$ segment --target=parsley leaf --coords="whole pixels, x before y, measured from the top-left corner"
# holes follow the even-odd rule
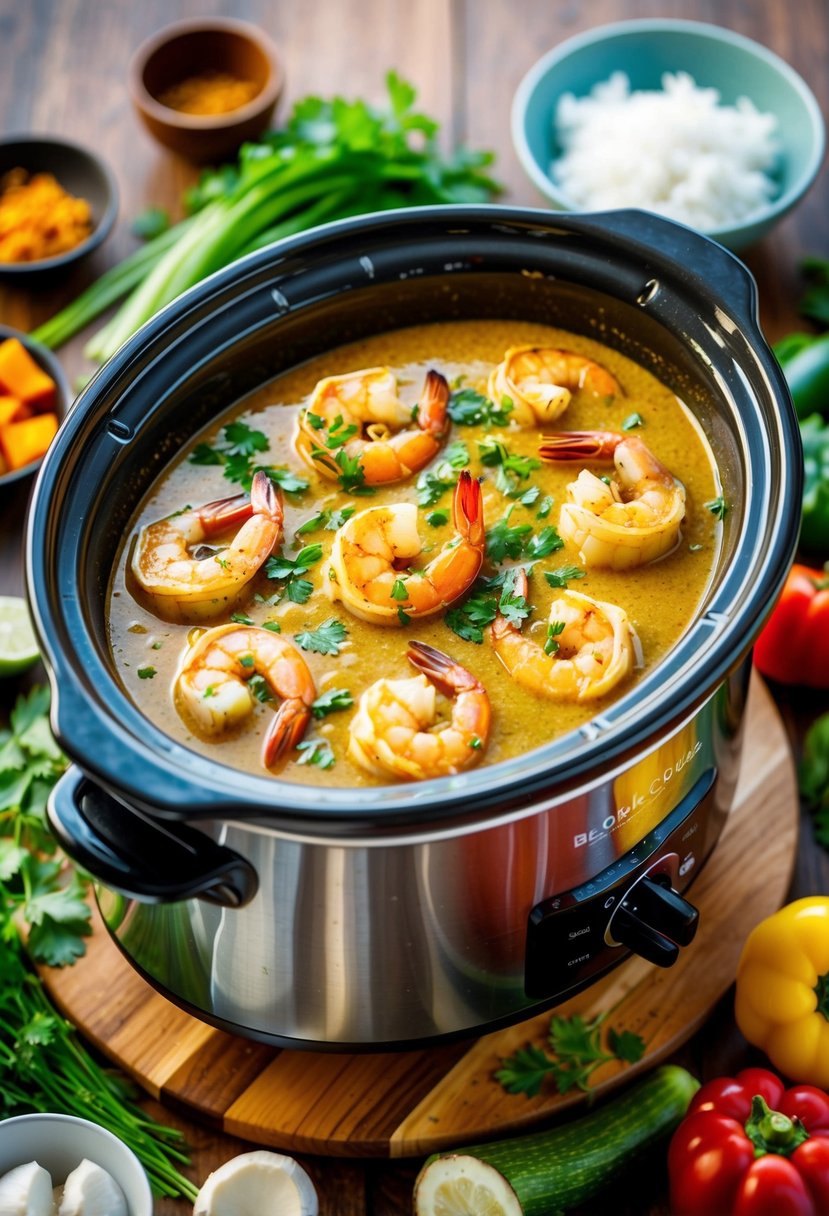
[[[325,530],[337,531],[350,518],[355,514],[356,507],[347,507],[332,512],[330,518],[325,525]]]
[[[547,524],[538,535],[534,535],[530,538],[525,547],[525,554],[532,559],[538,559],[548,556],[564,547],[564,543],[555,527]]]
[[[646,1046],[641,1037],[630,1031],[608,1028],[606,1044],[602,1044],[602,1026],[608,1014],[601,1014],[589,1021],[576,1014],[571,1017],[553,1016],[548,1035],[550,1053],[530,1043],[502,1061],[502,1066],[494,1076],[509,1093],[525,1093],[529,1098],[540,1092],[546,1078],[550,1077],[559,1093],[563,1094],[575,1088],[589,1092],[592,1073],[602,1065],[615,1061],[634,1063],[642,1057]]]
[[[467,444],[462,440],[455,440],[448,444],[444,453],[444,460],[454,469],[459,470],[468,466],[470,462],[470,457]]]
[[[297,751],[302,753],[298,761],[299,765],[315,765],[325,770],[330,769],[335,763],[335,756],[329,742],[324,739],[308,739],[297,744]]]
[[[433,470],[424,470],[418,477],[416,484],[418,495],[418,505],[425,508],[435,505],[447,490],[453,489],[458,479],[457,473],[448,462],[443,461]]]
[[[267,680],[260,673],[255,673],[247,682],[247,686],[252,695],[259,701],[263,703],[268,703],[275,699]]]
[[[723,496],[721,495],[703,505],[718,519],[723,520],[729,508]]]
[[[148,679],[152,679],[156,674],[156,669],[152,666],[146,666],[137,669],[137,674],[138,678],[143,680]]]
[[[547,626],[546,637],[544,645],[544,652],[549,656],[555,655],[560,650],[560,644],[556,639],[565,630],[565,621],[550,621]]]
[[[316,698],[311,707],[313,718],[320,719],[330,713],[347,709],[353,705],[353,697],[348,689],[331,688]]]
[[[269,440],[263,432],[254,429],[240,420],[234,420],[222,429],[223,442],[218,442],[212,446],[206,443],[198,443],[188,458],[190,462],[199,465],[224,465],[224,477],[233,482],[240,484],[244,490],[250,490],[254,474],[260,469],[287,493],[301,493],[309,488],[308,479],[299,476],[284,466],[267,466],[254,464],[255,457],[269,450]]]
[[[524,547],[532,534],[532,524],[525,524],[510,526],[509,520],[513,508],[511,506],[506,515],[486,532],[486,556],[495,563],[500,564],[508,558],[515,560],[520,558],[524,551]]]
[[[471,388],[461,388],[451,394],[448,406],[448,413],[453,422],[459,425],[493,425],[502,426],[506,425],[514,404],[507,398],[503,398],[499,407],[487,397]]]
[[[306,630],[295,635],[296,642],[302,649],[322,654],[339,655],[340,646],[347,636],[346,626],[336,618],[329,618],[315,630]]]
[[[479,644],[483,642],[483,629],[494,620],[498,610],[498,597],[490,593],[475,593],[475,589],[462,605],[448,609],[444,617],[445,624],[462,639]]]
[[[550,586],[554,588],[567,588],[568,582],[586,577],[587,572],[578,566],[570,565],[564,565],[553,570],[544,572],[544,577]]]
[[[269,442],[265,433],[253,429],[244,422],[237,420],[228,424],[222,429],[227,445],[223,450],[226,455],[251,457],[257,453],[267,451],[269,447]]]
[[[627,432],[644,425],[644,419],[637,411],[627,416],[621,424],[621,429]]]
[[[284,581],[285,585],[276,596],[266,602],[278,603],[283,597],[297,604],[306,604],[315,587],[312,582],[299,576],[307,573],[311,567],[321,559],[323,551],[321,543],[313,543],[302,548],[292,560],[283,553],[269,557],[265,564],[265,574],[270,579]]]
[[[426,516],[426,522],[431,526],[436,528],[447,524],[449,520],[449,512],[443,508],[429,512]]]
[[[516,568],[507,572],[508,576],[504,582],[503,589],[498,604],[499,611],[507,620],[519,627],[532,611],[533,606],[528,603],[526,597],[522,595],[516,595],[514,591]]]
[[[548,517],[554,504],[554,500],[551,496],[547,495],[542,499],[536,514],[538,519],[544,519]]]

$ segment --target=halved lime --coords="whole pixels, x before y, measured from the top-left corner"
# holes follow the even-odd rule
[[[0,677],[18,674],[36,662],[40,656],[26,601],[19,597],[0,596]]]

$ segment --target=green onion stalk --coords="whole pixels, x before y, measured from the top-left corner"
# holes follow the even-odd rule
[[[392,72],[386,80],[390,100],[387,109],[374,109],[361,100],[307,98],[298,102],[284,129],[243,147],[238,165],[207,172],[198,185],[186,193],[186,205],[195,213],[155,238],[104,275],[61,312],[34,331],[32,337],[53,348],[64,343],[112,305],[123,299],[120,308],[88,344],[84,353],[98,362],[108,359],[139,327],[188,288],[244,255],[277,240],[329,221],[371,211],[434,203],[488,202],[499,186],[482,171],[492,160],[491,154],[461,149],[446,159],[436,147],[437,123],[412,109],[416,92]]]

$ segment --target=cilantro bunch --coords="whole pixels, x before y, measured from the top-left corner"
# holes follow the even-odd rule
[[[19,697],[10,715],[9,729],[0,730],[0,1118],[36,1111],[72,1114],[101,1124],[129,1145],[143,1163],[156,1194],[195,1200],[197,1189],[176,1167],[188,1162],[181,1134],[148,1118],[135,1103],[126,1080],[101,1067],[76,1038],[73,1028],[52,1006],[40,978],[29,966],[26,951],[35,961],[57,966],[72,963],[85,952],[84,938],[90,934],[90,910],[85,898],[90,881],[61,856],[44,817],[49,792],[68,764],[52,736],[48,722],[49,689],[37,686],[26,696]],[[29,924],[26,950],[18,926],[21,918]]]

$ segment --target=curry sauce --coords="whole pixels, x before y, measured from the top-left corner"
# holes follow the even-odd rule
[[[717,517],[718,478],[710,449],[694,417],[669,389],[633,361],[589,338],[526,322],[466,321],[413,327],[344,346],[289,371],[242,400],[195,439],[157,481],[139,507],[112,578],[108,616],[113,662],[125,690],[147,717],[183,745],[227,765],[262,775],[261,742],[276,705],[255,699],[253,713],[233,732],[208,738],[177,707],[173,683],[184,652],[205,629],[234,620],[267,626],[300,648],[323,702],[305,734],[302,746],[270,770],[291,781],[343,786],[383,783],[348,759],[349,726],[363,692],[379,678],[407,678],[415,674],[405,655],[410,641],[424,642],[451,656],[485,685],[492,707],[492,729],[478,762],[492,764],[540,746],[588,721],[663,659],[694,619],[715,567],[721,526]],[[574,545],[560,542],[557,532],[560,509],[582,464],[536,463],[542,428],[514,425],[507,403],[497,402],[488,418],[469,425],[454,420],[439,452],[422,473],[365,495],[323,476],[299,456],[295,447],[297,418],[320,378],[385,365],[397,375],[400,399],[415,410],[428,369],[439,369],[452,387],[456,403],[464,392],[486,394],[489,376],[508,348],[524,344],[563,349],[596,361],[619,381],[623,394],[611,397],[578,390],[549,431],[603,430],[637,435],[686,488],[686,511],[678,545],[658,561],[627,571],[585,568]],[[132,575],[129,565],[140,528],[174,513],[238,491],[228,474],[240,476],[247,463],[283,469],[285,518],[282,542],[240,595],[208,621],[162,621]],[[447,611],[419,619],[401,611],[386,627],[363,620],[328,595],[329,559],[338,523],[367,507],[406,502],[417,504],[422,553],[414,564],[426,565],[452,537],[452,488],[463,466],[481,483],[490,554],[477,582]],[[511,677],[492,649],[486,625],[477,630],[463,606],[494,593],[482,581],[516,565],[529,568],[529,613],[522,632],[544,647],[551,603],[561,592],[550,583],[566,583],[577,592],[624,608],[636,633],[641,665],[605,699],[566,703],[534,694]],[[584,465],[603,477],[613,473],[613,466],[585,460]],[[309,635],[322,640],[328,654],[307,647]],[[437,697],[442,719],[451,712],[447,698]],[[250,430],[266,439],[250,441]]]

